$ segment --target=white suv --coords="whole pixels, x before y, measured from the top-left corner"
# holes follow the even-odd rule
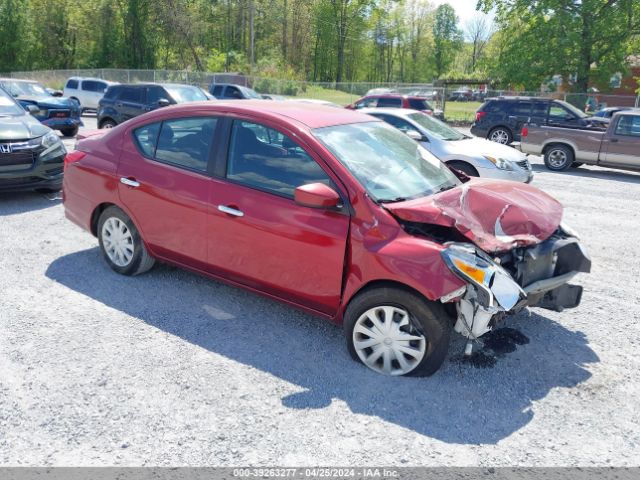
[[[117,83],[95,78],[91,78],[71,77],[66,81],[63,94],[65,97],[74,98],[81,104],[81,111],[90,110],[97,110],[99,103],[108,87]]]

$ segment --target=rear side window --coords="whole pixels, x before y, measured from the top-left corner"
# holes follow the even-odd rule
[[[377,107],[401,107],[402,105],[402,99],[398,98],[379,97],[377,104]]]
[[[546,117],[548,111],[549,105],[548,103],[534,102],[532,108],[531,116],[535,117]]]
[[[531,112],[531,108],[532,106],[531,102],[515,102],[512,108],[510,114],[518,116],[530,116]]]
[[[67,81],[66,86],[65,88],[72,89],[77,89],[78,87],[78,81],[74,79],[71,79]]]
[[[488,101],[490,102],[486,102],[480,110],[483,111],[490,113],[495,113],[500,112],[506,110],[507,105],[507,102],[503,101]]]
[[[142,88],[123,88],[118,98],[119,100],[124,101],[136,103],[142,103]]]
[[[197,117],[193,118],[186,118],[164,121],[160,129],[155,154],[155,159],[161,162],[170,164],[201,172],[206,171],[214,133],[217,122],[217,118],[205,117]]]
[[[323,183],[327,185],[332,185],[330,179],[324,170],[297,144],[285,135],[273,129],[254,123],[242,121],[234,121],[228,157],[227,178],[236,182],[253,188],[288,197],[293,198],[295,187],[311,183]]]
[[[144,156],[150,158],[154,157],[158,136],[160,131],[161,123],[153,123],[136,129],[133,133],[136,145]]]
[[[622,135],[629,136],[640,137],[640,116],[624,115],[618,119],[615,131],[615,135]]]
[[[115,86],[113,86],[108,88],[103,98],[110,99],[116,98],[121,90],[121,87]]]

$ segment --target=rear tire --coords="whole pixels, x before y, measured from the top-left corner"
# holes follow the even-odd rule
[[[571,167],[574,161],[574,154],[572,149],[568,146],[559,144],[560,145],[552,145],[545,150],[544,159],[545,166],[550,170],[555,171],[564,171]]]
[[[487,139],[494,142],[506,145],[510,145],[513,141],[513,134],[508,128],[504,127],[495,127],[488,133]]]
[[[364,292],[356,296],[347,307],[344,318],[344,328],[348,349],[353,359],[362,363],[376,372],[389,375],[426,376],[431,375],[439,369],[447,354],[452,326],[450,319],[441,305],[431,302],[412,291],[397,287],[378,287]]]
[[[447,165],[466,174],[467,176],[474,177],[479,177],[479,173],[478,173],[477,169],[468,163],[463,161],[454,160],[447,162]]]
[[[155,263],[155,259],[150,256],[136,227],[130,218],[119,207],[111,206],[103,211],[99,218],[97,232],[100,248],[106,261],[111,268],[118,273],[129,276],[138,275],[151,269]]]

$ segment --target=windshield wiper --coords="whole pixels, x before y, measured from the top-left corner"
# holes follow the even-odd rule
[[[446,185],[439,188],[435,193],[440,193],[454,188],[457,186],[454,184],[452,185]]]
[[[397,197],[393,199],[380,199],[376,201],[380,204],[400,202],[408,200],[406,197]]]

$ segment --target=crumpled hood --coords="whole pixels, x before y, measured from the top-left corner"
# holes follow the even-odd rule
[[[0,141],[4,141],[27,140],[45,135],[45,134],[51,130],[36,119],[30,115],[24,113],[24,115],[8,117],[0,117]]]
[[[26,96],[22,95],[17,97],[17,100],[22,101],[33,103],[41,107],[49,109],[64,108],[68,108],[73,109],[76,102],[70,99],[62,97],[42,96]]]
[[[560,203],[550,196],[538,189],[529,185],[515,182],[501,181],[476,178],[453,189],[428,197],[385,205],[388,210],[398,217],[406,221],[452,227],[483,250],[489,252],[497,252],[509,250],[517,246],[527,246],[539,243],[550,237],[558,227],[562,218],[563,209]]]

